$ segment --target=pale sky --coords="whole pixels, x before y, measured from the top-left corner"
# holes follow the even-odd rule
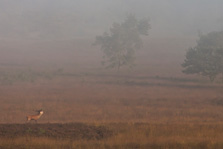
[[[131,13],[135,14],[138,18],[149,17],[152,28],[150,31],[150,36],[190,36],[197,35],[198,31],[206,33],[212,31],[216,31],[223,30],[223,0],[143,0],[0,0],[0,39],[37,39],[48,40],[59,39],[64,40],[69,39],[89,37],[100,34],[109,29],[113,22],[120,22],[125,18],[126,14]]]

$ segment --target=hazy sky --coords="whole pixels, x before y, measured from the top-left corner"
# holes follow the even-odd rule
[[[150,31],[150,36],[158,37],[179,36],[193,36],[197,35],[199,30],[205,33],[213,31],[223,30],[223,0],[0,0],[0,39],[28,39],[49,40],[60,39],[62,40],[78,38],[92,37],[96,35],[101,34],[109,29],[113,22],[119,22],[123,20],[127,13],[134,13],[138,18],[149,17],[152,28]]]

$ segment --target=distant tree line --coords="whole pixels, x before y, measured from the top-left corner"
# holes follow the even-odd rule
[[[223,31],[219,32],[211,32],[205,35],[200,35],[196,46],[192,48],[188,49],[187,53],[186,54],[186,58],[183,63],[182,66],[184,68],[183,73],[188,74],[199,74],[203,76],[209,77],[210,81],[214,81],[217,76],[221,75],[223,82]]]
[[[92,45],[100,45],[102,50],[104,54],[102,64],[107,68],[117,68],[118,72],[121,67],[126,66],[132,67],[134,63],[135,57],[135,51],[141,48],[143,43],[141,37],[142,36],[148,36],[148,30],[151,28],[148,19],[144,19],[138,20],[134,15],[130,14],[126,18],[123,23],[114,23],[110,30],[109,34],[106,32],[102,35],[96,37],[96,42]],[[200,34],[199,39],[196,46],[188,49],[186,53],[186,57],[182,66],[184,68],[183,73],[188,74],[199,74],[203,76],[207,77],[213,82],[217,76],[221,75],[223,83],[223,31],[218,32],[211,32],[207,34]]]

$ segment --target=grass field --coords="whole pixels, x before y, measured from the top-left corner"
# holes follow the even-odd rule
[[[183,57],[182,51],[173,54],[177,49],[186,45],[169,45],[165,47],[176,50],[166,55],[161,55],[163,46],[157,48],[158,42],[147,43],[145,47],[157,50],[155,54],[150,52],[139,54],[138,64],[133,70],[123,69],[119,73],[109,70],[100,69],[100,56],[89,50],[90,54],[86,54],[87,45],[80,46],[81,51],[75,58],[75,54],[71,55],[72,51],[66,50],[59,54],[59,51],[55,51],[59,57],[50,57],[49,64],[45,58],[35,59],[36,52],[25,52],[29,57],[22,61],[22,54],[1,50],[0,69],[0,148],[28,148],[33,149],[66,148],[87,148],[91,149],[110,148],[167,148],[171,149],[186,148],[194,148],[198,149],[213,148],[223,148],[223,96],[222,92],[223,86],[220,79],[211,84],[206,78],[195,76],[186,76],[182,74],[180,64]],[[34,110],[43,109],[44,113],[37,123],[33,122],[26,124],[26,116],[30,114],[35,114]],[[52,64],[60,58],[64,59],[62,65],[60,62]],[[41,54],[48,58],[50,51]],[[16,60],[21,60],[18,64],[14,64]],[[60,47],[66,47],[65,44]],[[89,60],[85,60],[86,56]],[[79,60],[72,60],[76,58]]]
[[[0,86],[2,93],[0,96],[1,100],[1,135],[0,147],[5,148],[203,148],[223,148],[223,142],[222,136],[223,126],[223,111],[222,85],[219,83],[210,83],[203,80],[175,78],[147,77],[108,75],[81,75],[61,74],[50,79],[40,79],[35,82],[19,82],[9,85],[4,85]],[[34,121],[27,125],[25,117],[28,114],[33,114],[35,109],[40,109],[44,109],[44,114],[36,125]],[[9,123],[20,125],[14,131]],[[96,130],[99,126],[105,128],[100,131]],[[10,133],[15,134],[13,138],[9,137]],[[91,130],[93,129],[92,135],[86,132]],[[97,137],[100,133],[104,134],[98,139]],[[84,137],[87,133],[91,137]],[[84,125],[81,128],[76,124]],[[66,127],[69,123],[72,127]],[[61,127],[55,126],[57,123]],[[68,135],[81,137],[71,137]],[[49,133],[53,131],[58,133]]]

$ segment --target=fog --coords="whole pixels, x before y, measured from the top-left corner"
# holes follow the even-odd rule
[[[164,0],[160,1],[154,0],[116,0],[112,1],[100,0],[82,0],[84,1],[76,0],[37,0],[39,1],[31,0],[0,0],[0,39],[5,40],[27,39],[40,40],[68,40],[78,38],[93,37],[96,35],[101,34],[105,31],[107,31],[113,22],[119,22],[123,20],[128,13],[134,13],[138,18],[149,17],[152,28],[150,31],[150,37],[171,36],[196,36],[200,32],[206,33],[211,31],[222,30],[223,28],[223,16],[222,12],[223,8],[223,0]]]
[[[93,47],[92,44],[95,40],[95,37],[109,31],[110,28],[114,22],[123,22],[128,14],[134,14],[138,19],[145,18],[149,18],[151,27],[149,31],[149,36],[143,37],[144,43],[144,48],[136,53],[136,64],[142,68],[140,70],[137,66],[134,70],[137,72],[144,72],[147,70],[154,75],[165,72],[167,74],[177,74],[170,68],[177,68],[177,72],[181,72],[180,65],[183,61],[186,49],[195,45],[199,33],[207,33],[213,31],[218,31],[223,30],[223,0],[161,0],[163,1],[152,0],[81,0],[0,0],[0,61],[1,65],[15,65],[40,64],[44,67],[46,63],[53,65],[57,63],[56,67],[70,66],[70,68],[76,69],[80,68],[88,71],[94,68],[103,68],[100,64],[102,56],[102,52],[100,51],[100,47]]]

